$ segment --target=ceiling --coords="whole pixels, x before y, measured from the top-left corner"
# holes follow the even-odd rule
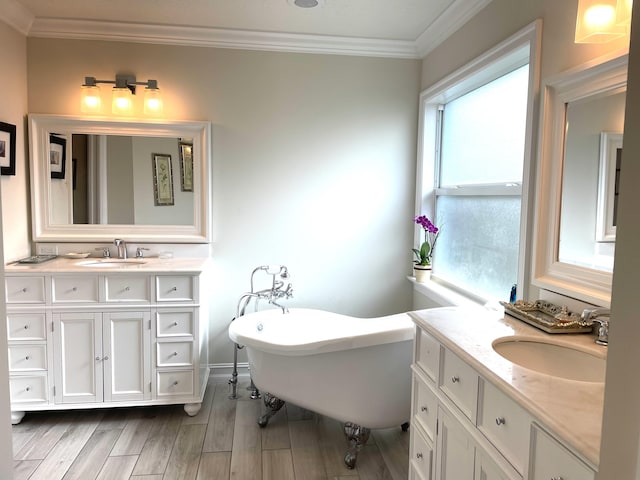
[[[38,37],[94,39],[271,50],[413,58],[421,58],[459,28],[491,0],[322,0],[316,8],[301,8],[292,4],[293,0],[0,0],[0,18],[28,36]]]

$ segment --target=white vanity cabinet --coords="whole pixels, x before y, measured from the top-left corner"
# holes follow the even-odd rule
[[[209,375],[208,358],[208,309],[206,303],[201,303],[207,283],[204,261],[176,260],[175,268],[167,260],[157,267],[151,258],[146,269],[126,267],[116,271],[84,272],[65,259],[58,259],[51,264],[24,269],[12,266],[6,267],[7,323],[9,345],[12,421],[17,424],[27,411],[185,403],[185,411],[192,416],[199,411]]]
[[[593,480],[594,472],[568,449],[537,425],[533,416],[518,403],[477,372],[472,366],[417,325],[414,350],[410,461],[410,479],[427,480],[539,480],[561,479]],[[426,463],[425,451],[431,456]]]

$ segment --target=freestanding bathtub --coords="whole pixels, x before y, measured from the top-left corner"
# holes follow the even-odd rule
[[[266,405],[272,410],[258,421],[264,427],[270,418],[286,401],[346,423],[345,432],[353,446],[344,458],[348,467],[354,467],[360,445],[366,442],[370,429],[402,426],[405,430],[410,417],[412,343],[414,324],[406,313],[374,318],[358,318],[312,309],[292,309],[286,314],[280,308],[248,314],[234,320],[229,326],[229,336],[235,342],[246,347],[251,376],[257,387],[263,391]]]

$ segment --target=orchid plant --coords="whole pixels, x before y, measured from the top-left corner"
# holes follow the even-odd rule
[[[415,264],[422,266],[430,266],[436,242],[439,235],[439,230],[425,215],[421,215],[414,218],[414,222],[422,227],[424,234],[424,242],[421,244],[420,249],[412,249],[416,257]]]

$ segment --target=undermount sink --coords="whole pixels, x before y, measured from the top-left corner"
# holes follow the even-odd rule
[[[577,347],[541,338],[535,338],[513,336],[496,339],[492,344],[493,349],[504,358],[517,365],[551,376],[572,380],[588,382],[604,382],[606,366],[606,359],[588,351],[581,350]]]
[[[134,259],[110,259],[106,260],[90,260],[76,263],[76,265],[84,267],[99,268],[110,268],[132,266],[145,264],[146,262],[142,260]]]

